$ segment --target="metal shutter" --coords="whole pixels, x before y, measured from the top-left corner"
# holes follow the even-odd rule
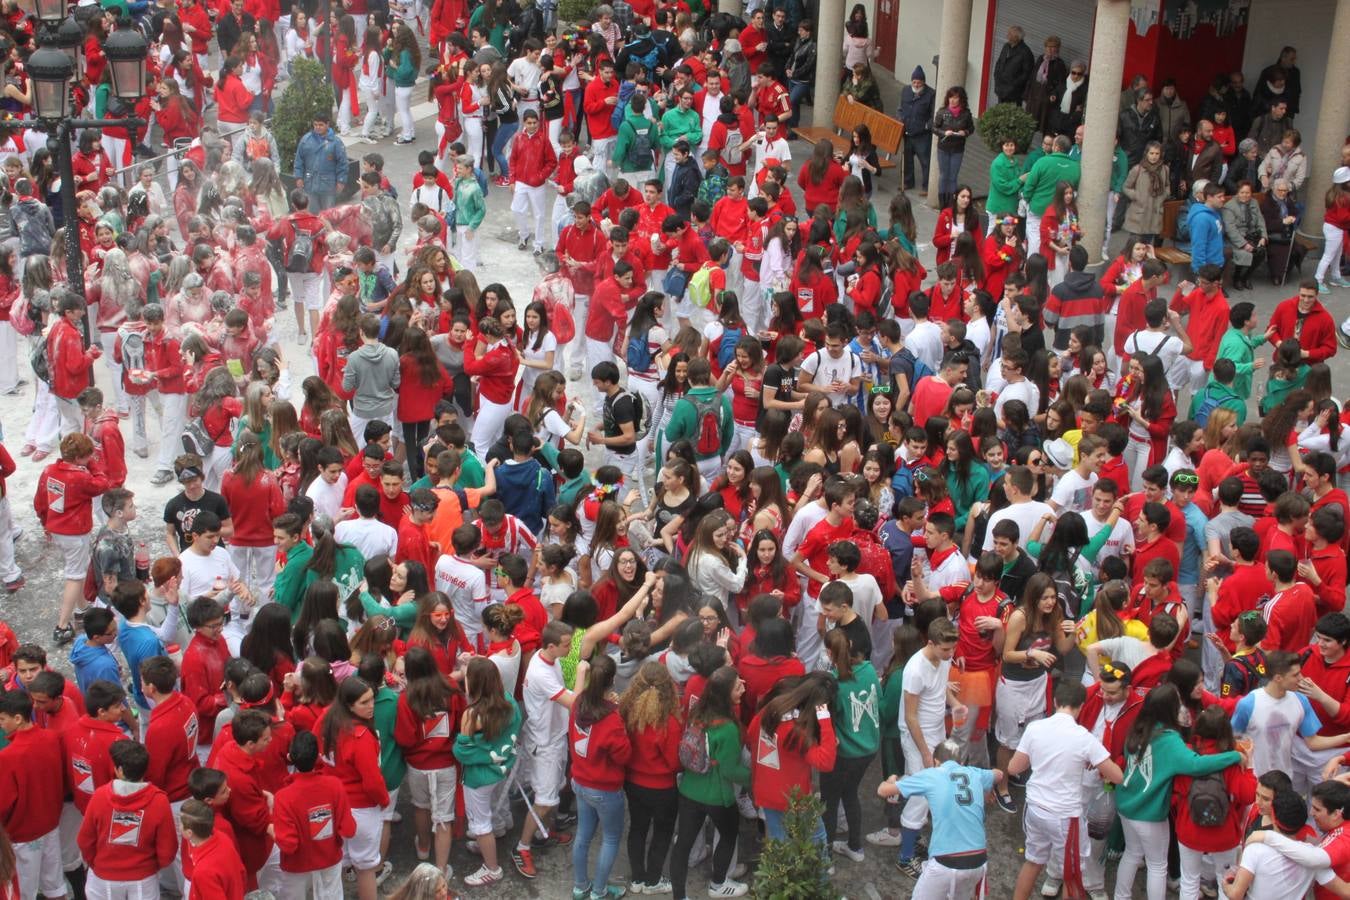
[[[994,102],[992,94],[992,81],[994,65],[1006,41],[1007,29],[1013,25],[1019,25],[1024,31],[1024,40],[1038,59],[1042,53],[1045,39],[1052,34],[1061,38],[1061,57],[1067,65],[1078,59],[1089,61],[1093,35],[1095,4],[1074,0],[996,0],[994,31],[990,57],[985,68],[985,76],[990,85],[990,103]]]

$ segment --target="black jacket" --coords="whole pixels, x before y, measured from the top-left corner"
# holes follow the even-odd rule
[[[994,89],[1000,103],[1023,103],[1026,88],[1035,71],[1035,57],[1025,41],[1020,41],[1015,47],[1011,44],[1005,44],[1001,51],[994,70]]]
[[[236,19],[232,12],[218,18],[216,26],[217,40],[223,54],[228,55],[238,43],[244,32],[252,32],[255,28],[255,21],[253,16],[245,11],[242,22]]]
[[[1131,167],[1142,161],[1145,149],[1149,141],[1162,141],[1161,123],[1157,111],[1151,108],[1146,114],[1141,115],[1135,106],[1120,112],[1118,125],[1119,145],[1125,151]]]
[[[903,124],[905,136],[916,138],[931,134],[936,96],[934,89],[926,84],[917,95],[909,83],[902,88],[898,117]]]
[[[690,218],[690,211],[702,179],[699,167],[692,155],[681,163],[677,163],[673,171],[668,189],[667,202],[675,212],[687,220]]]
[[[1019,549],[1017,561],[1011,566],[1007,568],[1000,580],[1000,590],[1004,592],[1013,603],[1020,602],[1022,591],[1030,577],[1039,572],[1036,562],[1032,560],[1024,550]],[[1021,535],[1019,542],[1026,541],[1029,536]]]
[[[768,60],[774,64],[775,70],[779,77],[784,77],[788,63],[793,51],[796,40],[795,28],[789,24],[785,23],[783,28],[778,29],[770,22],[766,25],[765,32],[768,46],[767,53]]]
[[[798,39],[792,49],[787,66],[787,75],[791,80],[810,83],[814,81],[817,52],[817,45],[813,36],[805,39]]]

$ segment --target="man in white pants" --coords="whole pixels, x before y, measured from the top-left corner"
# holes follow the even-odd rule
[[[164,310],[160,304],[148,304],[142,312],[147,328],[144,340],[145,368],[155,375],[155,389],[147,396],[149,404],[159,418],[160,433],[155,474],[150,479],[152,484],[159,485],[167,484],[174,479],[173,461],[183,450],[181,439],[186,424],[188,395],[184,378],[179,341],[169,336],[164,328]]]
[[[536,252],[544,248],[548,217],[546,213],[546,182],[553,174],[557,166],[557,157],[546,134],[540,127],[539,114],[534,110],[526,110],[522,117],[522,129],[513,140],[510,154],[509,167],[515,178],[513,200],[511,206],[518,232],[518,251],[527,249],[530,238],[529,215],[532,211],[534,219],[533,237]]]

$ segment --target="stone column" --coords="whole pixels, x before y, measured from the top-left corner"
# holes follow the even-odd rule
[[[935,108],[941,108],[946,90],[954,86],[967,87],[968,93],[978,95],[965,84],[968,68],[969,36],[972,17],[973,0],[943,0],[937,72],[931,83],[937,94]],[[937,145],[938,135],[934,132],[927,199],[928,205],[934,208],[938,206],[939,167]],[[967,140],[976,140],[976,136],[972,134]]]
[[[816,24],[817,46],[817,61],[813,100],[813,121],[815,127],[831,127],[833,109],[839,97],[842,66],[842,48],[846,7],[845,0],[822,0],[819,4],[819,16]]]
[[[1334,50],[1328,57],[1324,76],[1320,79],[1324,87],[1318,114],[1317,129],[1313,146],[1308,148],[1310,169],[1303,193],[1305,211],[1300,232],[1321,244],[1325,193],[1331,185],[1333,172],[1339,166],[1345,135],[1350,132],[1350,92],[1343,88],[1350,83],[1350,54]],[[1350,41],[1350,0],[1338,0],[1331,27],[1331,46],[1344,48]]]
[[[744,8],[740,0],[718,0],[717,9],[718,12],[741,16]]]
[[[1123,76],[1131,5],[1129,0],[1098,0],[1091,60],[1089,91],[1085,115],[1086,127],[1082,151],[1081,176],[1078,194],[1079,217],[1083,234],[1081,245],[1087,250],[1090,261],[1096,262],[1099,258],[1105,233],[1108,197],[1112,171],[1120,88]]]

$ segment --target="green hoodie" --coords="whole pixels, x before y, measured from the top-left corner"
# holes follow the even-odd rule
[[[654,171],[655,158],[648,159],[644,163],[632,164],[628,159],[630,146],[636,142],[638,133],[646,131],[651,148],[656,149],[660,143],[660,137],[657,124],[645,115],[636,113],[630,106],[626,110],[617,132],[617,137],[611,157],[611,161],[618,169],[619,173],[646,172]]]
[[[593,483],[589,473],[584,471],[575,478],[567,480],[559,488],[557,494],[557,501],[558,505],[575,506],[578,497],[589,490]]]
[[[710,806],[730,807],[736,803],[735,784],[750,785],[750,770],[742,761],[742,743],[740,729],[736,722],[722,719],[705,730],[709,759],[712,764],[708,772],[702,774],[686,770],[683,774],[678,787],[680,793],[691,800]]]
[[[1201,405],[1208,398],[1212,398],[1217,401],[1218,407],[1233,411],[1236,416],[1236,425],[1244,424],[1247,412],[1247,402],[1235,392],[1232,386],[1219,383],[1211,373],[1202,391],[1193,394],[1187,417],[1194,421]]]
[[[682,138],[688,141],[692,151],[696,151],[702,140],[702,126],[700,114],[692,107],[688,110],[682,110],[676,105],[665,112],[661,120],[660,145],[663,151],[669,152],[676,142]]]
[[[1222,336],[1216,358],[1229,359],[1235,363],[1236,375],[1231,386],[1236,395],[1244,401],[1251,396],[1254,365],[1257,351],[1265,344],[1267,339],[1265,333],[1255,334],[1231,326]],[[1242,424],[1245,419],[1245,409],[1239,416],[1238,424]]]
[[[286,579],[283,592],[282,578],[292,572],[292,564],[289,560],[274,584],[274,600],[286,606],[291,612],[293,623],[298,617],[304,596],[309,586],[319,579],[318,573],[308,568],[309,558],[307,557],[304,564],[297,566],[295,573]],[[338,586],[340,603],[364,581],[365,558],[358,549],[350,545],[338,544],[336,548],[334,576],[333,580]]]
[[[381,685],[376,693],[373,719],[380,747],[379,765],[385,781],[386,790],[393,791],[398,789],[404,779],[407,767],[401,750],[394,738],[394,734],[397,715],[398,694],[386,685]]]
[[[698,459],[702,460],[721,455],[730,445],[734,430],[731,402],[717,390],[715,386],[692,386],[686,394],[675,403],[665,430],[664,440],[666,447],[685,438],[697,447],[702,423],[694,401],[709,402],[716,398],[721,398],[721,430],[719,450],[715,453],[698,455]]]
[[[1126,153],[1118,145],[1114,152],[1112,164],[1112,173],[1110,185],[1111,192],[1119,194],[1123,191],[1130,167]]]
[[[517,742],[522,720],[519,708],[511,697],[507,696],[507,701],[511,704],[512,712],[509,724],[495,739],[489,740],[479,731],[472,735],[458,734],[453,748],[454,756],[462,765],[464,787],[473,788],[487,787],[496,784],[509,775],[515,763]]]
[[[903,678],[903,666],[898,666],[886,677],[880,693],[880,707],[881,733],[883,738],[899,740],[901,732],[900,723],[903,700],[902,688]]]
[[[1042,216],[1053,201],[1057,184],[1062,181],[1067,181],[1077,189],[1081,176],[1081,165],[1066,154],[1052,153],[1036,162],[1032,167],[1023,187],[1023,195],[1027,200],[1030,213]]]
[[[485,218],[485,201],[481,190],[474,176],[471,174],[467,177],[456,179],[454,186],[456,222],[458,226],[477,230]]]
[[[293,622],[298,615],[300,603],[303,597],[303,589],[301,585],[307,572],[307,567],[313,555],[313,548],[307,543],[301,541],[287,551],[285,564],[282,571],[276,575],[273,587],[273,596],[275,601],[287,607],[291,614]]]
[[[1157,731],[1142,755],[1127,752],[1126,768],[1123,782],[1115,792],[1118,813],[1123,817],[1138,821],[1159,822],[1167,820],[1171,802],[1172,779],[1178,775],[1201,776],[1221,771],[1231,765],[1240,763],[1243,757],[1236,751],[1206,755],[1198,754],[1188,747],[1175,730],[1168,728]]]
[[[458,488],[483,488],[486,483],[486,471],[482,462],[472,449],[466,447],[460,450],[460,469],[454,486]]]
[[[838,756],[848,758],[862,758],[876,753],[880,745],[881,729],[879,707],[881,698],[879,682],[871,661],[864,661],[854,666],[851,680],[838,680],[837,697],[837,706],[841,720],[836,731],[838,742]]]
[[[1302,365],[1298,369],[1292,379],[1277,378],[1273,375],[1268,379],[1266,393],[1258,405],[1259,411],[1262,416],[1267,415],[1281,403],[1293,391],[1302,388],[1305,384],[1310,371],[1310,366]]]
[[[391,618],[400,630],[400,636],[406,637],[414,625],[418,612],[418,606],[414,603],[406,603],[394,606],[386,607],[366,591],[362,591],[360,598],[365,617],[369,618],[379,615]]]
[[[1000,151],[991,164],[990,171],[990,187],[986,205],[987,210],[991,216],[1016,215],[1018,208],[1018,199],[1022,184],[1020,178],[1021,168],[1015,157],[1010,158]]]

